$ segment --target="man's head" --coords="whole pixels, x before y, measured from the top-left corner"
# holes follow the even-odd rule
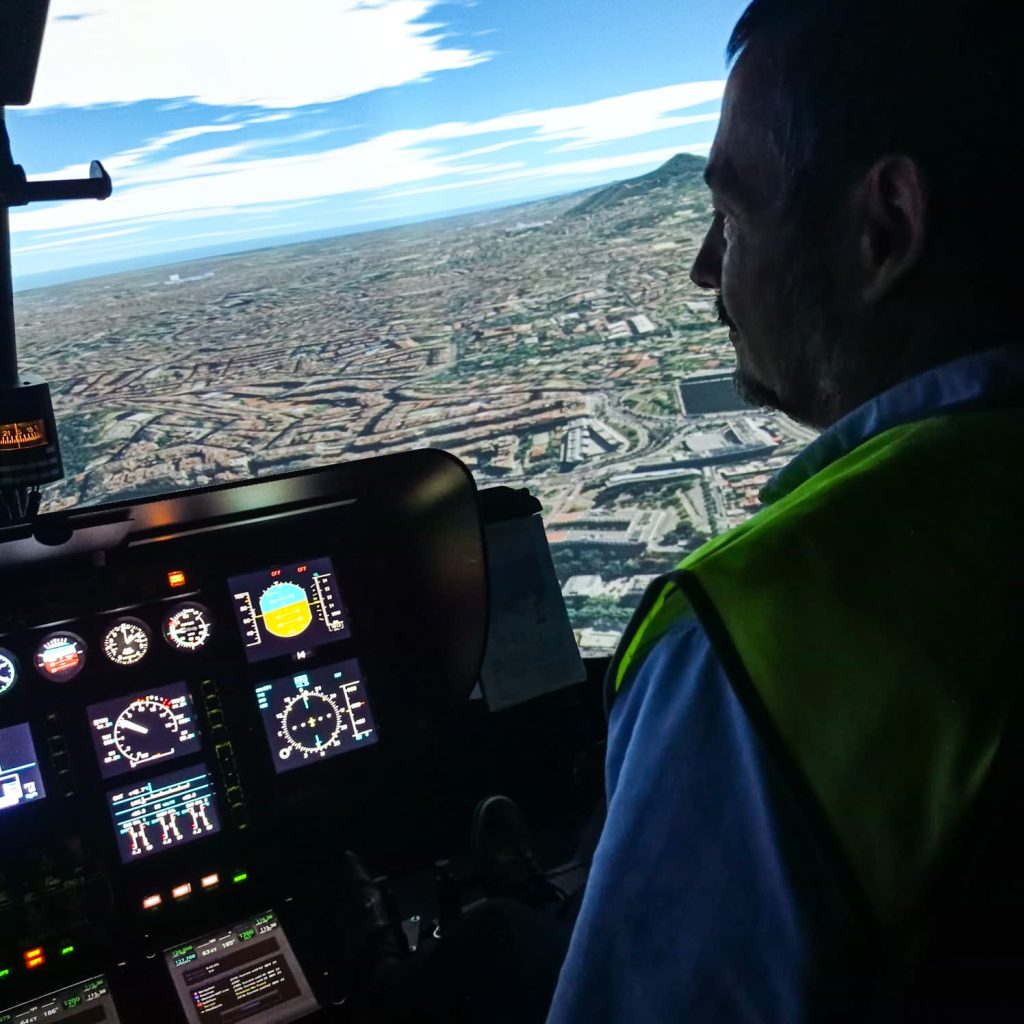
[[[1019,53],[1024,3],[1007,0],[753,0],[734,31],[728,54],[734,60],[707,174],[716,213],[691,275],[697,284],[720,292],[719,308],[737,350],[739,385],[750,397],[822,428],[881,391],[924,368],[1016,336],[1013,268],[1020,243],[1017,181],[1022,167],[1022,82]]]

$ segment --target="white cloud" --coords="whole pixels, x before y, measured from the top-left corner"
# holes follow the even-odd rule
[[[289,0],[284,4],[229,0],[54,0],[37,78],[33,108],[189,98],[206,105],[286,108],[335,101],[375,90],[421,80],[441,71],[466,68],[489,58],[487,54],[455,45],[438,32],[439,27],[421,21],[437,4],[437,0]]]
[[[138,227],[130,227],[115,230],[84,235],[80,234],[58,240],[12,248],[12,255],[17,256],[42,251],[89,244],[106,239],[125,236],[139,233],[142,229]]]
[[[14,211],[11,226],[16,231],[54,231],[109,224],[183,220],[249,209],[266,204],[305,201],[346,194],[392,190],[391,197],[423,191],[445,191],[477,182],[588,175],[665,159],[684,146],[566,161],[567,152],[679,127],[716,121],[718,114],[679,115],[680,110],[721,98],[723,82],[698,82],[647,90],[577,105],[508,114],[475,122],[448,122],[421,129],[403,129],[323,152],[259,157],[260,147],[282,141],[240,143],[148,162],[140,158],[168,148],[167,135],[113,159],[108,163],[115,180],[115,195],[104,203],[65,203]],[[504,133],[517,137],[506,141],[547,143],[549,161],[540,167],[518,158],[495,162],[485,159],[505,142],[474,147],[469,140]],[[192,128],[193,135],[228,129],[228,124]]]

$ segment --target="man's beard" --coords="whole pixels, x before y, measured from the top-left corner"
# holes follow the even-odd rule
[[[833,365],[839,344],[834,292],[813,246],[800,246],[794,238],[789,246],[788,271],[780,284],[773,308],[775,324],[764,325],[766,336],[773,338],[772,366],[776,387],[738,365],[733,377],[734,388],[739,396],[750,405],[779,411],[795,420],[820,429],[827,421],[827,411],[835,404]],[[728,327],[738,330],[719,294],[715,304],[719,320]]]

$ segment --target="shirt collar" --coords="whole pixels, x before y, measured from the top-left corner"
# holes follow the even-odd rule
[[[761,502],[770,504],[781,499],[822,470],[872,437],[894,427],[935,416],[973,408],[1020,402],[1024,396],[1024,344],[1012,343],[937,366],[898,384],[860,406],[825,431],[770,480],[760,493]]]

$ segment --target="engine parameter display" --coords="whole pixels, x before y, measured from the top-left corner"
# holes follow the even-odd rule
[[[214,787],[205,765],[200,764],[108,793],[107,798],[114,824],[120,856],[123,862],[127,863],[166,849],[185,844],[220,831],[220,821],[214,797]]]
[[[255,693],[272,754],[275,771],[280,773],[323,760],[377,742],[376,728],[358,662],[353,658],[331,666],[305,671],[256,686]]]
[[[39,800],[46,796],[29,724],[19,724],[0,729],[0,812],[8,809]]]
[[[190,695],[183,682],[159,687],[149,692],[137,693],[91,705],[87,708],[90,730],[103,778],[110,778],[133,769],[197,752],[201,745]]]
[[[250,663],[309,649],[350,636],[346,612],[333,566],[329,558],[318,558],[301,563],[277,567],[229,579],[236,614]]]
[[[80,1024],[118,1024],[119,1020],[105,977],[97,976],[4,1010],[0,1011],[0,1024],[35,1024],[40,1021],[73,1022]]]
[[[165,950],[164,957],[189,1024],[240,1024],[243,1020],[255,1024],[284,1024],[319,1008],[276,914],[272,911],[267,911],[231,926]]]

